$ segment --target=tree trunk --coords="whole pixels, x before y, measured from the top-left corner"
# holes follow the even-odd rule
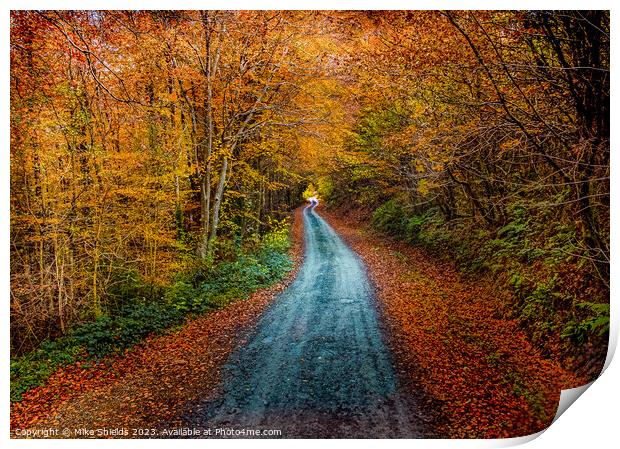
[[[213,209],[213,217],[211,223],[211,230],[208,242],[207,257],[211,256],[213,244],[217,236],[217,231],[219,224],[219,214],[224,192],[224,188],[228,170],[228,158],[224,157],[214,200]]]

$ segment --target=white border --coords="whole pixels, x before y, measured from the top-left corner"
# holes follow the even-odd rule
[[[9,194],[10,189],[9,180],[9,13],[10,9],[239,9],[414,9],[422,10],[437,9],[611,9],[612,16],[612,66],[616,67],[618,56],[615,45],[618,36],[614,22],[618,8],[612,1],[548,1],[462,0],[420,1],[385,0],[378,2],[347,0],[295,0],[286,2],[270,0],[257,1],[223,0],[178,0],[173,2],[136,0],[76,1],[9,0],[3,7],[1,34],[2,60],[2,95],[1,126],[4,146],[0,156],[0,188],[3,208],[0,213],[0,278],[4,310],[0,318],[2,326],[2,358],[4,365],[2,372],[2,420],[9,446],[30,447],[82,447],[86,445],[114,447],[132,445],[134,441],[91,441],[9,440],[9,433],[9,285]],[[574,405],[567,410],[550,428],[527,445],[533,448],[556,447],[580,448],[587,447],[608,447],[619,440],[618,421],[619,386],[616,380],[620,378],[620,369],[616,360]],[[383,440],[379,442],[370,440],[349,441],[335,440],[300,440],[293,442],[285,440],[217,441],[184,440],[178,444],[194,446],[233,446],[245,444],[260,448],[283,448],[292,445],[309,448],[317,445],[334,447],[349,443],[365,447],[389,445],[402,447],[459,448],[501,447],[523,443],[532,438],[501,440]],[[608,365],[617,343],[618,329],[618,301],[613,297],[618,287],[613,275],[619,259],[612,251],[612,329]],[[612,242],[618,234],[617,203],[618,189],[612,181]],[[619,124],[614,113],[614,104],[612,100],[612,143],[616,142],[619,133],[614,131]],[[151,440],[147,443],[155,447],[167,447],[171,442],[163,440]],[[617,81],[616,72],[612,71],[612,92]],[[617,163],[612,150],[612,173]]]

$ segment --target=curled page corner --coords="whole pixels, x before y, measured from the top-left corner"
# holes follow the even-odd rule
[[[595,380],[581,386],[570,389],[561,390],[560,398],[558,408],[551,424],[544,430],[530,436],[522,437],[525,438],[523,443],[530,441],[526,438],[534,439],[544,432],[582,395],[606,370],[610,364],[616,351],[618,338],[618,323],[617,319],[612,319],[606,359],[603,368]]]
[[[552,423],[553,424],[580,396],[596,381],[592,381],[584,385],[570,389],[566,389],[561,391],[559,403],[557,411]]]
[[[496,441],[495,447],[510,447],[524,444],[536,439],[551,427],[556,420],[595,382],[595,380],[584,385],[570,389],[561,390],[560,398],[558,408],[551,424],[544,429],[532,434],[519,437],[501,439]]]
[[[535,433],[523,436],[510,438],[506,438],[495,440],[494,441],[493,447],[500,448],[507,447],[511,447],[525,444],[529,442],[534,440],[544,433],[548,428],[548,427]]]

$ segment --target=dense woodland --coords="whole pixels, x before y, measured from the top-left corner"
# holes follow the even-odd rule
[[[198,284],[226,274],[222,264],[246,263],[284,226],[291,210],[316,188],[323,202],[367,219],[376,230],[425,247],[437,257],[454,259],[471,276],[491,276],[502,290],[508,292],[511,309],[535,344],[570,368],[591,376],[597,373],[605,356],[609,308],[609,12],[467,12],[89,11],[30,11],[11,14],[11,346],[15,357],[84,325],[112,316],[136,298],[183,310]]]

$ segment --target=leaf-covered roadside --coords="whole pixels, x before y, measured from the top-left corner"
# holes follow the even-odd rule
[[[403,386],[413,389],[420,388],[429,408],[439,406],[441,416],[438,432],[456,438],[485,438],[514,437],[534,433],[549,425],[555,414],[561,389],[581,385],[584,381],[563,370],[551,360],[545,360],[529,342],[514,320],[506,319],[501,295],[482,283],[465,280],[450,264],[434,261],[421,250],[401,242],[389,241],[374,235],[351,216],[344,218],[333,213],[322,211],[329,221],[365,262],[376,288],[379,307]]]
[[[303,235],[301,209],[298,209],[292,227],[292,256],[294,268],[282,282],[258,291],[245,300],[234,302],[221,310],[199,316],[166,335],[151,335],[142,343],[120,354],[107,356],[98,361],[81,361],[59,368],[44,385],[31,389],[23,395],[23,401],[11,404],[11,430],[35,427],[100,428],[104,427],[149,428],[164,420],[173,421],[187,403],[197,398],[209,397],[219,383],[220,367],[269,303],[293,279],[301,260]]]

